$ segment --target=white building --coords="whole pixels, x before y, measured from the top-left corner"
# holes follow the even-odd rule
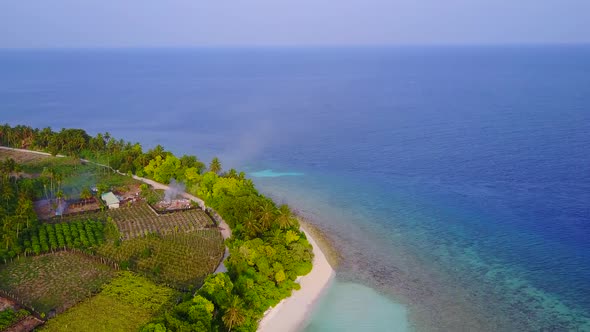
[[[101,195],[102,200],[105,202],[109,209],[112,209],[119,208],[120,204],[120,202],[118,198],[111,192],[108,192]]]

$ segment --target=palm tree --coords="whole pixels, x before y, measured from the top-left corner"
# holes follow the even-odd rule
[[[47,148],[51,140],[52,134],[53,136],[53,130],[52,132],[51,127],[45,127],[47,128],[43,128],[41,132],[38,135],[39,140],[40,142],[39,143],[44,149]]]
[[[239,176],[237,172],[233,167],[227,174],[227,177],[231,178],[238,179]]]
[[[95,138],[91,139],[92,144],[92,148],[94,152],[95,156],[96,159],[104,149],[105,143],[103,135],[100,133],[98,133]]]
[[[294,226],[294,220],[292,212],[289,207],[288,205],[284,204],[279,207],[279,215],[277,219],[278,224],[281,229],[286,229],[291,227]]]
[[[1,191],[2,198],[6,203],[6,209],[10,208],[9,207],[9,203],[12,198],[14,198],[14,193],[9,183],[4,182],[2,188],[2,193]]]
[[[245,216],[243,224],[244,227],[247,235],[252,238],[256,236],[260,230],[260,225],[258,220],[255,215],[252,211],[249,211]]]
[[[56,195],[57,200],[58,202],[58,206],[59,204],[64,197],[64,194],[62,190],[58,190],[57,194]]]
[[[217,174],[220,172],[221,172],[222,168],[221,164],[218,158],[216,157],[214,157],[211,162],[209,167],[209,171],[210,171]]]
[[[269,200],[265,199],[261,207],[260,221],[261,225],[264,230],[267,230],[271,228],[272,224],[276,217],[276,208],[273,203]]]
[[[4,232],[2,235],[2,240],[6,245],[6,250],[8,250],[10,246],[14,245],[15,243],[15,239],[12,233],[10,232],[13,227],[14,221],[13,217],[8,217],[4,219]]]
[[[241,299],[236,295],[232,295],[230,300],[229,305],[225,312],[226,313],[222,316],[222,320],[229,332],[233,327],[238,326],[244,323],[246,319],[243,308],[243,303]]]
[[[88,200],[92,198],[92,195],[90,191],[86,186],[81,192],[80,195],[80,197],[83,201],[84,206]]]
[[[62,180],[63,180],[62,176],[61,174],[56,172],[54,175],[56,181],[57,187],[57,194],[55,195],[59,196],[59,193],[62,192],[62,195],[61,195],[63,198],[63,193],[61,189]],[[58,197],[58,199],[60,198],[62,197]]]

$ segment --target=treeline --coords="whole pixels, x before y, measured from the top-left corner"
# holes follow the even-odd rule
[[[109,167],[124,173],[131,173],[140,176],[147,176],[159,182],[168,183],[172,178],[184,182],[189,186],[197,184],[200,176],[206,169],[205,164],[193,156],[184,155],[179,159],[159,145],[145,152],[139,143],[133,143],[112,137],[110,133],[101,133],[91,136],[82,129],[62,129],[57,132],[48,127],[40,129],[19,125],[12,127],[6,123],[0,127],[0,144],[9,147],[35,150],[48,152],[54,155],[59,154],[87,159],[102,163]]]

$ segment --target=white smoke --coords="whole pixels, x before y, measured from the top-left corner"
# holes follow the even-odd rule
[[[280,135],[276,135],[276,131],[271,120],[261,120],[256,122],[245,124],[244,127],[243,132],[239,134],[239,138],[230,151],[226,151],[220,156],[225,170],[229,170],[229,168],[242,166],[260,155],[265,150],[271,141],[276,143],[279,138],[280,140]]]
[[[60,216],[63,215],[64,212],[67,207],[68,204],[67,203],[65,200],[60,200],[60,201],[57,207],[55,214],[56,216]]]
[[[186,188],[184,184],[180,182],[178,182],[174,179],[171,179],[169,186],[169,188],[165,191],[165,195],[164,199],[166,202],[170,202],[175,199],[180,195],[184,193]]]

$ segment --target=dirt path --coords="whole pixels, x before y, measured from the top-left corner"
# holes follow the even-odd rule
[[[12,151],[22,152],[36,154],[46,156],[53,156],[49,153],[44,152],[29,150],[23,149],[13,148],[2,146],[0,146],[0,150],[1,149]],[[63,155],[59,154],[55,156],[61,158],[66,157]]]

